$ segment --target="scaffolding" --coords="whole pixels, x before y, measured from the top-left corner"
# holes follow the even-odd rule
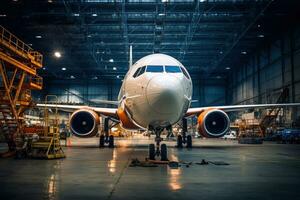
[[[38,52],[33,50],[33,49],[3,27],[0,25],[0,133],[4,135],[8,145],[9,151],[13,152],[17,150],[18,146],[22,146],[22,142],[24,121],[23,115],[25,110],[30,107],[32,103],[31,90],[41,90],[43,86],[43,78],[37,75],[37,70],[42,68],[43,56]]]
[[[58,108],[52,109],[52,117],[50,117],[49,113],[49,109],[48,107],[44,107],[44,116],[43,120],[44,120],[43,124],[44,130],[37,135],[39,136],[37,141],[32,142],[30,152],[30,156],[34,158],[44,158],[48,159],[65,158],[65,155],[60,143],[59,121],[58,116]],[[45,104],[51,103],[49,101],[50,98],[54,99],[55,104],[57,104],[57,96],[53,95],[47,95],[45,98]]]

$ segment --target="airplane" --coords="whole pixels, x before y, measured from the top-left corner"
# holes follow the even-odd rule
[[[200,134],[205,137],[222,137],[228,132],[230,125],[230,120],[226,112],[229,112],[243,109],[262,108],[293,106],[299,106],[300,103],[268,104],[240,105],[205,107],[190,108],[192,100],[192,80],[186,68],[176,59],[168,55],[159,53],[146,56],[137,61],[134,65],[130,64],[129,70],[125,76],[118,96],[118,101],[102,101],[105,103],[117,105],[117,108],[108,108],[85,106],[75,105],[37,104],[38,107],[46,107],[74,111],[70,118],[70,129],[75,136],[82,137],[93,137],[98,133],[99,114],[118,121],[124,129],[141,129],[151,131],[155,133],[155,144],[149,144],[149,159],[154,159],[159,156],[164,160],[168,160],[166,144],[159,144],[162,140],[161,133],[164,129],[171,130],[172,126],[184,118],[194,115],[198,116],[198,129]],[[189,134],[186,138],[187,144],[191,144],[192,138]],[[182,137],[180,134],[177,139],[179,143],[182,143]],[[100,135],[100,143],[104,141],[104,136]],[[109,136],[110,144],[113,143],[113,137]]]

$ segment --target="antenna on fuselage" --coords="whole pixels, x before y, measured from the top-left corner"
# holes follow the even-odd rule
[[[129,70],[131,68],[132,64],[132,45],[130,45],[129,54]]]

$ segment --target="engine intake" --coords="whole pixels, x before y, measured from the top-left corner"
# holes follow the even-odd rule
[[[225,135],[229,129],[230,125],[230,121],[228,116],[224,111],[216,109],[213,109],[205,111],[199,115],[198,120],[198,129],[200,134],[205,137],[221,137]]]
[[[82,109],[74,112],[70,118],[70,128],[73,134],[77,136],[78,137],[91,137],[96,135],[98,131],[99,118],[98,114],[91,110]]]

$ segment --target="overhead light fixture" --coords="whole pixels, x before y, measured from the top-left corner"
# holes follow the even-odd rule
[[[160,1],[164,3],[170,1],[168,0],[162,0]]]
[[[245,51],[241,51],[241,54],[246,55],[248,53]]]
[[[33,44],[31,43],[27,44],[30,46],[33,46]]]
[[[161,16],[165,16],[165,13],[160,13],[157,15]]]
[[[46,67],[41,68],[44,70],[46,70]]]
[[[59,51],[55,51],[57,52],[54,52],[54,56],[58,58],[59,58],[61,57],[61,53]]]
[[[88,38],[91,38],[91,35],[87,35]]]
[[[118,80],[120,77],[120,75],[117,75]]]
[[[64,67],[60,69],[63,71],[66,71],[66,68]]]
[[[113,59],[109,59],[109,63],[110,61],[111,63],[115,61]]]
[[[74,13],[73,16],[78,17],[81,15],[78,13]]]
[[[218,52],[221,54],[223,54],[223,51]]]
[[[4,14],[0,14],[0,17],[6,17],[8,15]]]
[[[36,35],[35,38],[40,39],[43,37],[40,35]]]
[[[97,17],[98,15],[95,13],[92,14],[93,17]]]
[[[100,54],[100,50],[99,52],[97,49],[96,54]]]
[[[227,70],[228,70],[232,69],[229,67],[224,68]]]
[[[53,1],[52,0],[48,0],[48,3],[53,3]]]
[[[75,79],[75,76],[71,75],[70,77],[71,79]]]
[[[260,34],[256,37],[260,38],[264,38],[264,35],[262,34]]]
[[[99,78],[96,76],[95,76],[91,79],[96,80]]]
[[[221,79],[221,76],[216,76],[217,79]]]
[[[262,26],[259,24],[256,26],[259,28]]]
[[[116,71],[118,69],[116,67],[112,67],[114,68],[112,69]]]

